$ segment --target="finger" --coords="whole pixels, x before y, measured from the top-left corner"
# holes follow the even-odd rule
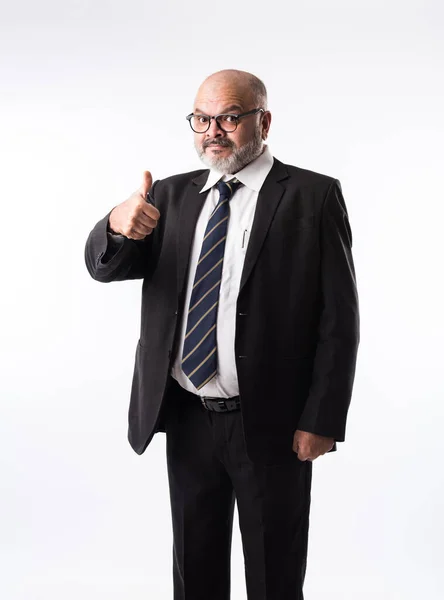
[[[137,218],[137,219],[134,224],[136,226],[153,229],[157,226],[157,220],[152,218],[151,216],[147,216],[143,213],[141,213]]]
[[[146,238],[152,231],[152,228],[147,231],[142,232],[139,230],[135,230],[133,227],[128,233],[126,237],[136,240],[142,240]]]
[[[293,448],[294,452],[296,453],[297,457],[300,461],[306,461],[307,459],[307,455],[304,454],[299,448],[300,447],[295,447],[297,448]]]
[[[141,240],[146,236],[139,236],[138,234],[129,232],[126,236],[128,239],[135,240]]]
[[[144,198],[145,199],[149,190],[151,189],[152,185],[152,176],[150,172],[151,171],[144,171],[142,184],[140,188],[139,187],[139,191]]]
[[[153,231],[154,228],[150,226],[143,225],[139,223],[135,223],[131,228],[130,230],[131,234],[134,234],[140,236],[140,237],[144,237]]]
[[[143,236],[147,235],[147,233],[152,231],[151,227],[141,223],[137,220],[133,220],[135,221],[128,222],[123,232],[128,238],[134,235]]]
[[[160,213],[158,209],[154,206],[153,205],[146,202],[142,205],[142,211],[146,216],[155,220],[158,220],[160,217]]]
[[[312,452],[307,449],[302,449],[298,446],[297,455],[299,459],[299,460],[303,461],[312,460],[313,456],[314,456]]]

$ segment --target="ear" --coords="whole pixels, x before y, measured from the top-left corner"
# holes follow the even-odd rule
[[[271,123],[271,117],[272,119],[271,112],[267,111],[263,114],[262,123],[262,139],[265,140],[267,139]]]

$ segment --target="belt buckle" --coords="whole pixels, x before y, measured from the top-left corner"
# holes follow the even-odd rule
[[[207,410],[217,412],[227,412],[228,410],[227,406],[224,399],[221,399],[216,397],[212,397],[203,396],[201,399],[203,405],[206,409]],[[216,402],[218,407],[211,408],[207,405],[206,400],[211,400]]]

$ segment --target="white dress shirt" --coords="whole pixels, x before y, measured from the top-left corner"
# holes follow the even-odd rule
[[[211,169],[206,183],[200,191],[201,194],[211,188],[204,203],[195,228],[188,275],[184,310],[181,316],[179,345],[177,355],[171,370],[171,374],[183,388],[197,395],[225,398],[239,395],[239,391],[235,359],[235,338],[236,306],[242,271],[259,192],[273,164],[273,157],[265,144],[263,153],[256,159],[234,175],[224,175],[219,171]],[[219,193],[215,185],[220,180],[231,180],[235,176],[243,185],[238,188],[230,201],[230,214],[225,247],[218,308],[216,334],[218,363],[217,374],[198,391],[184,373],[181,367],[189,304],[197,266],[205,232],[209,218],[219,199]]]

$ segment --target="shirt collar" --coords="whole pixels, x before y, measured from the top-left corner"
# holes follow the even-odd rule
[[[205,192],[216,184],[220,179],[228,180],[236,177],[242,184],[258,193],[272,167],[274,159],[269,150],[268,146],[264,144],[264,150],[261,155],[251,162],[238,172],[232,175],[225,175],[215,169],[210,169],[207,180],[200,193]]]

